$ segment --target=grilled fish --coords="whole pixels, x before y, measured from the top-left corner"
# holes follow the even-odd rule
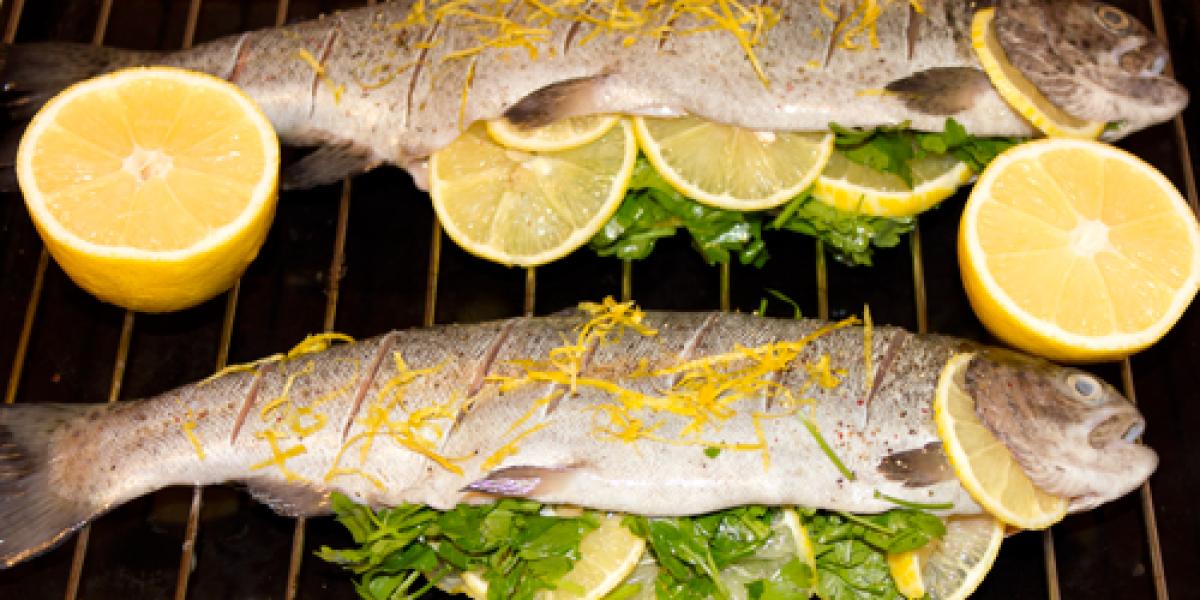
[[[831,122],[860,128],[907,123],[915,129],[940,131],[951,116],[976,135],[1032,136],[1035,130],[1004,103],[980,68],[970,44],[970,22],[977,3],[954,0],[898,0],[757,2],[735,15],[701,3],[584,1],[530,2],[503,0],[448,2],[416,0],[336,13],[318,20],[223,38],[179,52],[161,54],[59,44],[9,47],[2,78],[7,92],[27,92],[14,103],[18,111],[35,108],[57,90],[89,75],[135,65],[169,65],[204,71],[236,83],[260,104],[286,143],[321,147],[285,174],[283,186],[307,188],[385,163],[406,167],[421,188],[426,187],[426,158],[455,139],[471,122],[504,117],[524,127],[582,114],[696,115],[708,120],[763,131],[827,130]],[[1141,24],[1117,8],[1082,0],[1003,0],[994,19],[998,37],[1013,61],[1051,100],[1081,118],[1109,122],[1113,139],[1175,116],[1187,104],[1187,90],[1163,74],[1168,50]]]
[[[1147,479],[1158,463],[1155,452],[1135,442],[1145,427],[1140,413],[1112,387],[1084,372],[949,337],[915,335],[896,328],[718,313],[646,313],[607,301],[583,313],[394,332],[369,340],[278,356],[145,400],[99,405],[18,404],[0,407],[0,564],[11,565],[44,550],[86,522],[124,502],[168,485],[240,482],[257,498],[285,515],[321,515],[333,490],[374,506],[416,502],[442,509],[507,495],[647,515],[695,514],[743,504],[794,505],[868,513],[894,507],[875,492],[911,501],[945,503],[947,515],[982,512],[952,474],[935,431],[931,406],[941,369],[957,352],[975,352],[961,384],[976,402],[977,413],[1040,488],[1071,499],[1071,510],[1083,510],[1123,495]]]

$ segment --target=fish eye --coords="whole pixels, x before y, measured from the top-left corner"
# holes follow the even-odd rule
[[[1103,387],[1097,379],[1087,374],[1076,373],[1067,377],[1067,384],[1072,391],[1077,395],[1080,400],[1091,403],[1094,403],[1100,400],[1103,394]]]
[[[1098,5],[1095,9],[1095,15],[1102,26],[1113,34],[1120,35],[1127,34],[1131,30],[1132,20],[1126,13],[1114,7],[1105,5]]]

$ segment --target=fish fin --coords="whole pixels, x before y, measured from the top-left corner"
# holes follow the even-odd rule
[[[348,176],[359,174],[377,166],[380,162],[369,149],[349,143],[342,143],[322,146],[284,168],[281,175],[280,186],[283,190],[307,189],[336,182]]]
[[[931,442],[922,447],[893,453],[881,459],[877,468],[882,475],[889,480],[903,482],[905,487],[924,487],[937,483],[954,479],[954,474],[944,453],[941,442]]]
[[[990,81],[982,70],[970,67],[934,67],[892,82],[885,86],[886,90],[897,94],[908,109],[927,114],[949,116],[971,108],[980,96],[990,89]]]
[[[7,568],[53,548],[73,532],[104,510],[86,499],[66,496],[74,490],[55,480],[49,468],[55,458],[51,446],[60,427],[95,409],[93,405],[29,404],[0,406],[0,566]]]
[[[20,120],[29,118],[48,100],[67,86],[90,77],[119,68],[152,62],[153,54],[100,47],[88,44],[55,42],[13,45],[0,48],[0,88],[3,92],[3,105],[14,118]]]
[[[329,503],[330,490],[309,483],[284,481],[264,477],[243,480],[250,495],[257,501],[265,504],[277,513],[289,517],[303,517],[324,514],[330,512]]]
[[[552,493],[577,474],[577,468],[570,466],[563,467],[549,466],[512,466],[494,470],[488,473],[484,478],[477,480],[461,489],[465,492],[476,492],[495,496],[528,498]]]
[[[568,79],[545,86],[527,95],[512,106],[504,113],[504,118],[518,127],[525,128],[539,127],[565,118],[601,112],[598,105],[596,91],[607,77],[605,74],[591,77]]]

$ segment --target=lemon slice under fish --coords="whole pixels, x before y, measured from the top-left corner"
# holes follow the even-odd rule
[[[911,164],[913,183],[911,188],[898,175],[880,171],[855,162],[836,150],[817,179],[812,192],[813,197],[840,210],[882,217],[906,217],[921,213],[954,194],[959,187],[969,181],[973,174],[969,165],[949,155],[929,156],[914,160]]]
[[[960,600],[968,597],[976,590],[993,566],[1005,534],[1004,524],[989,515],[953,516],[945,519],[946,533],[941,539],[932,541],[924,547],[916,550],[888,555],[888,562],[890,571],[899,591],[909,598],[928,598],[932,600]]]
[[[964,488],[989,513],[1005,523],[1025,529],[1045,529],[1065,517],[1069,504],[1067,499],[1046,493],[1036,487],[1007,449],[983,424],[976,415],[974,401],[962,388],[964,372],[975,354],[965,353],[953,356],[942,370],[935,393],[934,408],[935,422],[950,464]]]
[[[615,115],[589,115],[563,119],[541,127],[529,128],[522,128],[513,124],[506,119],[491,120],[486,123],[488,133],[496,142],[509,148],[531,152],[544,151],[561,151],[580,147],[598,139],[618,124],[619,117]]]
[[[809,187],[821,172],[833,152],[834,134],[828,133],[758,132],[690,117],[674,118],[652,118],[634,117],[638,140],[648,159],[662,177],[682,194],[706,205],[731,210],[745,211],[769,209],[785,203]]]
[[[1092,139],[1098,138],[1104,129],[1106,123],[1090,121],[1072,116],[1051,102],[1013,65],[1007,59],[992,26],[994,9],[989,8],[976,11],[972,23],[972,45],[983,69],[1002,98],[1016,111],[1049,137],[1068,137]]]
[[[635,535],[621,524],[622,516],[614,514],[602,517],[600,526],[585,535],[581,540],[579,558],[571,569],[558,583],[558,589],[539,591],[536,595],[537,600],[599,600],[623,582],[639,564],[645,550],[645,540]],[[486,600],[488,584],[480,574],[468,571],[462,575],[462,591],[475,600]]]
[[[432,156],[430,193],[435,210],[448,236],[470,253],[507,265],[536,266],[559,259],[586,243],[605,224],[622,201],[636,161],[636,141],[628,121],[622,120],[597,140],[574,149],[552,152],[527,152],[501,147],[487,133],[484,124],[475,124],[456,140]]]

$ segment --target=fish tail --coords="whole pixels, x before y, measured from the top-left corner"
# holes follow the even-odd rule
[[[148,53],[106,48],[88,44],[53,42],[11,45],[0,48],[0,87],[3,91],[3,105],[15,120],[28,119],[51,97],[72,84],[102,73],[147,62]]]
[[[94,409],[86,405],[40,404],[0,405],[0,567],[6,568],[52,548],[102,510],[86,498],[84,493],[57,480],[50,468],[55,458],[53,442],[60,438],[64,425],[75,421]]]

